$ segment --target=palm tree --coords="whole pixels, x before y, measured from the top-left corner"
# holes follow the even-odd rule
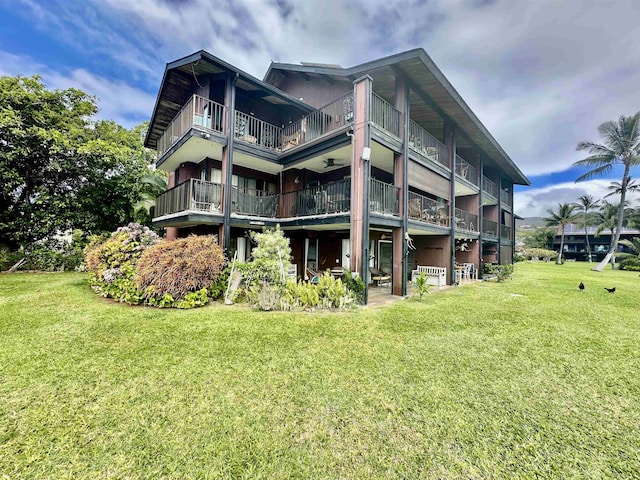
[[[614,265],[615,263],[615,258],[613,255],[617,248],[617,244],[614,244],[614,232],[617,228],[620,208],[618,204],[611,203],[605,200],[603,200],[599,210],[593,217],[594,224],[597,225],[595,236],[598,237],[603,231],[608,230],[611,232],[611,238],[609,248],[609,252],[605,258],[607,262],[610,255]],[[630,209],[623,207],[623,215],[627,215],[630,213]],[[623,225],[626,225],[627,219],[623,219]]]
[[[577,149],[589,151],[590,156],[573,164],[575,166],[593,168],[577,178],[576,182],[609,173],[616,164],[622,164],[624,168],[623,175],[620,185],[620,200],[618,217],[612,244],[613,248],[605,258],[594,270],[601,271],[609,260],[612,259],[612,269],[615,264],[613,254],[618,244],[624,218],[624,211],[626,203],[626,195],[630,177],[630,171],[631,167],[640,165],[640,112],[630,117],[621,116],[617,122],[611,121],[606,122],[599,126],[598,130],[604,143],[600,144],[584,141],[578,144]]]
[[[587,227],[593,224],[593,220],[590,211],[596,208],[599,204],[599,200],[594,200],[593,196],[589,195],[584,195],[579,197],[578,202],[575,203],[576,209],[582,210],[576,218],[579,222],[579,225],[583,227],[585,232],[585,238],[588,258],[589,264],[592,261],[591,250],[588,236]]]
[[[615,195],[621,195],[621,182],[614,181],[610,183],[612,184],[606,188],[611,191],[607,195],[606,193],[605,198]],[[627,192],[633,192],[637,191],[640,186],[636,182],[629,177],[629,180],[627,186]]]
[[[159,172],[153,172],[155,173],[144,175],[139,179],[140,189],[138,200],[134,205],[134,212],[140,221],[144,223],[150,219],[151,215],[151,210],[155,205],[155,198],[162,193],[167,190],[168,181],[166,175],[159,174]]]
[[[547,226],[557,226],[561,227],[561,238],[560,251],[556,261],[557,265],[562,263],[562,255],[564,244],[565,229],[566,225],[572,223],[575,219],[576,215],[573,213],[577,206],[574,204],[565,203],[563,204],[559,204],[557,212],[550,210],[547,211],[550,216],[543,219],[546,222]]]

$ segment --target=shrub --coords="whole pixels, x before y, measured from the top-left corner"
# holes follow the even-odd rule
[[[514,266],[511,264],[502,264],[498,265],[494,264],[485,264],[484,267],[485,271],[490,274],[496,274],[498,282],[502,282],[507,278],[511,277],[514,271]]]
[[[175,301],[186,299],[188,294],[204,290],[205,300],[208,289],[212,288],[220,277],[225,264],[225,258],[215,236],[190,236],[190,237],[173,241],[165,241],[152,246],[147,249],[138,261],[136,268],[137,272],[134,278],[137,288],[142,291],[146,299],[160,299],[169,294]]]
[[[249,273],[252,281],[257,280],[280,285],[284,285],[287,280],[287,268],[291,262],[291,251],[289,239],[285,237],[278,225],[275,229],[265,229],[262,233],[251,232],[251,238],[256,242],[256,246],[252,251],[253,258]]]
[[[527,260],[548,258],[550,260],[556,259],[558,252],[551,250],[540,248],[526,248],[522,250],[522,255],[524,255]]]
[[[428,282],[428,279],[424,272],[420,272],[420,275],[416,278],[415,283],[417,291],[421,301],[424,294],[430,293],[431,286]]]
[[[365,285],[363,280],[359,277],[354,277],[349,270],[345,270],[345,272],[342,280],[347,289],[353,294],[355,299],[358,303],[362,304],[364,300]]]
[[[326,272],[323,276],[319,277],[317,285],[318,293],[322,306],[326,308],[340,308],[353,302],[355,296],[349,292],[340,279],[337,279],[332,276],[330,272]]]
[[[159,237],[148,228],[131,222],[127,227],[120,227],[105,240],[100,237],[93,237],[85,249],[85,262],[91,285],[96,292],[106,297],[110,297],[120,301],[135,304],[143,303],[144,297],[133,281],[136,264],[146,249],[159,241]]]
[[[640,271],[640,258],[636,257],[630,257],[623,260],[619,263],[619,267],[621,270],[634,271]]]

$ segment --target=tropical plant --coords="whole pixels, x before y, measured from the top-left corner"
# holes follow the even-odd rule
[[[593,218],[592,211],[599,206],[599,200],[595,200],[592,195],[584,195],[579,197],[578,202],[575,203],[576,209],[581,211],[576,217],[576,221],[580,227],[584,228],[588,262],[592,262],[591,247],[589,241],[587,227],[593,225]]]
[[[620,265],[620,269],[631,270],[635,270],[640,264],[640,237],[633,237],[631,240],[623,239],[619,243],[629,248],[630,252],[616,252],[615,257],[621,260]]]
[[[614,181],[606,188],[611,191],[605,195],[605,199],[606,198],[616,195],[620,196],[622,189],[621,182]],[[637,191],[640,187],[635,180],[632,180],[630,176],[627,186],[627,192],[633,192]]]
[[[562,254],[564,246],[565,230],[566,226],[574,221],[576,217],[574,213],[576,206],[573,204],[564,203],[558,205],[558,210],[554,212],[553,210],[548,210],[549,217],[544,218],[544,220],[548,226],[556,226],[561,228],[561,237],[560,250],[556,261],[557,265],[562,263]]]
[[[140,178],[138,182],[140,186],[139,199],[133,206],[136,218],[143,223],[150,223],[155,205],[155,198],[167,190],[168,182],[166,172],[158,171],[154,171],[145,175]]]
[[[603,144],[586,141],[578,143],[577,150],[587,150],[590,156],[574,163],[574,166],[592,168],[588,172],[578,177],[575,182],[610,173],[616,164],[621,164],[623,168],[623,174],[620,184],[620,200],[617,221],[613,235],[610,252],[600,264],[593,269],[601,270],[611,258],[613,268],[615,264],[613,253],[617,248],[625,216],[626,196],[629,185],[631,168],[640,165],[640,111],[634,115],[627,117],[621,116],[617,122],[611,121],[605,122],[598,127],[599,133],[603,140]]]
[[[496,275],[498,282],[501,282],[508,278],[512,278],[511,277],[514,271],[514,265],[510,264],[485,264],[485,269],[487,273],[491,274]]]
[[[420,274],[415,280],[415,285],[421,301],[424,294],[428,294],[430,291],[430,286],[428,282],[428,279],[424,272],[420,272]]]
[[[595,237],[599,237],[602,232],[608,230],[611,232],[611,237],[609,247],[609,254],[613,254],[618,247],[614,243],[614,236],[613,232],[617,229],[620,208],[618,204],[611,203],[605,200],[603,200],[600,206],[600,210],[594,213],[593,221],[596,226]],[[627,214],[629,213],[629,209],[624,207],[623,211]],[[622,225],[626,225],[627,218],[622,221]],[[614,255],[611,259],[615,259]]]

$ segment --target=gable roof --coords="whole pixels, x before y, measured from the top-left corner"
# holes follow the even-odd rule
[[[202,50],[167,64],[156,100],[149,127],[144,144],[150,148],[156,148],[158,140],[169,124],[192,95],[194,86],[198,84],[198,77],[202,75],[213,75],[222,78],[226,76],[237,77],[237,86],[246,90],[263,92],[262,99],[281,106],[288,106],[300,112],[312,112],[314,108],[271,85],[249,74],[203,50]]]
[[[347,68],[343,68],[331,65],[272,63],[265,75],[264,81],[277,87],[288,74],[296,74],[353,80],[365,74],[370,75],[374,80],[374,90],[385,98],[393,98],[395,94],[395,77],[400,74],[406,78],[412,92],[410,96],[410,109],[412,118],[431,131],[441,131],[443,119],[455,125],[462,134],[460,145],[480,150],[485,153],[485,166],[495,165],[516,184],[530,185],[530,181],[517,166],[462,98],[457,91],[422,48],[418,48]]]

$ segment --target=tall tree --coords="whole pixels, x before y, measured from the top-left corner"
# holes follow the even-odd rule
[[[599,210],[594,213],[593,221],[596,226],[595,236],[598,237],[603,231],[608,230],[611,232],[609,251],[605,259],[607,259],[611,254],[612,262],[616,262],[613,255],[617,249],[617,243],[614,243],[614,233],[618,225],[618,221],[620,213],[620,205],[603,200]],[[623,207],[623,215],[630,215],[630,209]],[[620,228],[626,224],[627,219],[625,217]]]
[[[115,227],[133,219],[133,205],[138,199],[140,190],[137,186],[137,179],[150,171],[148,166],[152,159],[151,154],[143,147],[142,138],[147,125],[128,130],[110,121],[94,121],[93,116],[97,113],[96,99],[77,89],[48,90],[38,77],[0,77],[0,199],[0,242],[14,248],[25,246],[70,228],[78,228],[90,232],[112,231]]]
[[[584,195],[579,197],[578,201],[575,204],[577,210],[581,210],[576,218],[576,220],[582,228],[584,228],[587,253],[589,264],[592,260],[591,249],[589,241],[587,227],[593,225],[593,216],[591,215],[592,211],[598,206],[600,200],[596,200],[590,195]]]
[[[624,219],[627,189],[629,184],[631,168],[640,165],[640,111],[634,115],[629,117],[621,116],[617,122],[611,121],[605,122],[597,128],[603,140],[602,144],[585,141],[578,143],[577,150],[586,150],[590,154],[587,158],[575,162],[574,166],[592,168],[588,172],[578,177],[576,181],[581,181],[597,176],[609,173],[616,164],[621,164],[623,168],[623,174],[620,184],[620,200],[618,217],[612,244],[613,248],[605,258],[594,270],[601,271],[610,259],[612,263],[612,268],[616,267],[613,253],[617,248]]]
[[[570,224],[575,220],[575,216],[574,212],[576,208],[575,204],[564,203],[558,205],[558,209],[555,213],[553,210],[548,210],[549,217],[544,218],[544,220],[548,226],[553,226],[560,227],[561,231],[561,241],[559,254],[556,259],[556,264],[561,264],[564,246],[565,230],[566,225]]]

